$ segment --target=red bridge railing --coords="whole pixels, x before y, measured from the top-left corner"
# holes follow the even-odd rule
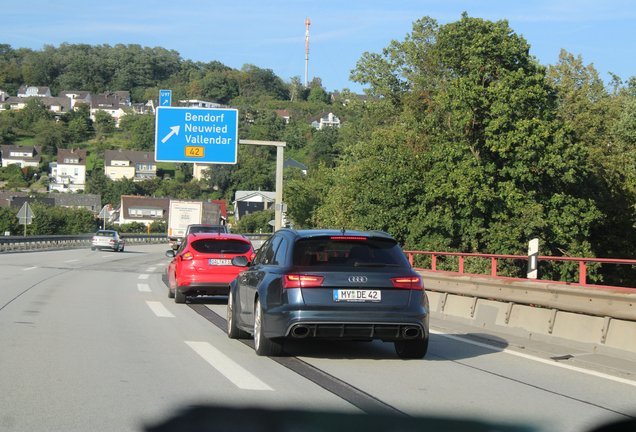
[[[463,253],[441,252],[415,251],[404,251],[408,256],[409,262],[413,265],[414,259],[414,255],[426,255],[431,256],[432,261],[430,269],[416,268],[416,270],[461,274],[480,276],[485,276],[483,275],[464,273],[464,261],[466,257],[474,257],[490,259],[491,263],[490,268],[490,277],[502,279],[515,280],[528,280],[542,282],[562,284],[577,285],[588,287],[595,287],[628,290],[636,290],[636,288],[630,288],[601,285],[587,284],[587,267],[589,263],[606,264],[636,265],[636,260],[618,259],[588,258],[543,256],[538,256],[537,266],[539,261],[577,262],[579,270],[578,280],[578,284],[569,282],[540,279],[519,278],[509,277],[502,277],[497,275],[497,268],[498,260],[503,259],[512,259],[528,261],[529,257],[524,255],[505,255],[485,254]],[[437,270],[437,257],[451,256],[459,258],[459,262],[458,271]]]

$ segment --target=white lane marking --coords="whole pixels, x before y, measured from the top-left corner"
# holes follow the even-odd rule
[[[35,267],[31,267],[22,269],[24,271],[32,270],[37,268],[37,266],[33,266]]]
[[[156,265],[158,266],[166,266],[170,263],[160,263],[158,264]]]
[[[137,284],[138,290],[141,292],[151,292],[151,290],[148,284]]]
[[[259,390],[274,391],[268,386],[246,370],[237,364],[214,347],[210,343],[206,342],[186,341],[185,343],[189,346],[219,372],[223,375],[239,388],[247,390]]]
[[[78,261],[76,258],[75,260],[71,260],[65,261],[65,263],[69,263]]]
[[[473,341],[456,336],[436,331],[429,330],[430,333],[438,335],[462,342],[489,349],[497,352],[501,352],[522,358],[569,370],[578,372],[597,377],[614,381],[636,387],[636,381],[629,380],[598,372],[566,364],[553,360],[544,359],[527,354],[521,353],[505,348],[500,348],[490,345]]]
[[[156,268],[157,267],[150,267],[145,271],[149,272],[153,272]]]
[[[141,280],[147,279],[149,278],[149,274],[140,274],[138,278],[139,279],[143,279]]]
[[[164,317],[175,318],[175,317],[161,302],[157,301],[146,301],[147,304],[154,313],[159,317]]]

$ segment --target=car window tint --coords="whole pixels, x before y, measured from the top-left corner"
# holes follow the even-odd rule
[[[274,263],[274,258],[278,247],[282,239],[280,236],[275,236],[270,244],[270,246],[265,252],[262,262],[262,264],[267,265],[273,265]]]
[[[99,236],[110,237],[114,237],[115,235],[114,233],[104,232],[99,232],[95,235]]]
[[[273,265],[285,265],[285,259],[287,251],[288,245],[288,241],[284,238],[281,237],[281,241],[279,246],[271,263]]]
[[[204,226],[200,227],[190,227],[189,231],[188,232],[189,234],[198,233],[225,233],[225,229],[222,227],[209,227]]]
[[[271,237],[265,242],[264,242],[258,250],[255,257],[253,261],[254,264],[260,264],[267,250],[270,246],[273,238]]]
[[[300,239],[294,243],[293,262],[294,266],[328,266],[353,267],[356,263],[367,264],[377,264],[396,265],[400,267],[408,267],[409,263],[400,247],[393,239],[375,238],[369,238],[362,240],[349,239],[343,240],[334,239],[327,237]]]
[[[250,251],[251,247],[250,243],[246,241],[235,239],[202,239],[191,242],[191,248],[200,253],[221,254],[244,254]]]

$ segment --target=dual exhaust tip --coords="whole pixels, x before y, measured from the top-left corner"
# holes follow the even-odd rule
[[[297,325],[292,328],[291,332],[291,336],[295,338],[300,339],[308,337],[311,333],[309,326],[303,325]],[[401,329],[401,336],[405,339],[412,339],[416,338],[420,336],[421,332],[420,328],[416,326],[406,326]]]

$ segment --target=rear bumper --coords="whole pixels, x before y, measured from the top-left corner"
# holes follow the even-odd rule
[[[229,283],[219,283],[199,282],[195,282],[189,285],[178,286],[177,288],[179,291],[187,296],[200,296],[223,295],[227,295],[229,291]]]
[[[263,316],[263,326],[265,334],[268,338],[288,337],[293,338],[345,339],[368,340],[376,339],[388,341],[428,338],[429,332],[429,318],[426,308],[418,302],[412,301],[407,307],[389,310],[365,310],[344,308],[327,310],[308,307],[299,308],[295,305],[286,305],[264,311]]]

